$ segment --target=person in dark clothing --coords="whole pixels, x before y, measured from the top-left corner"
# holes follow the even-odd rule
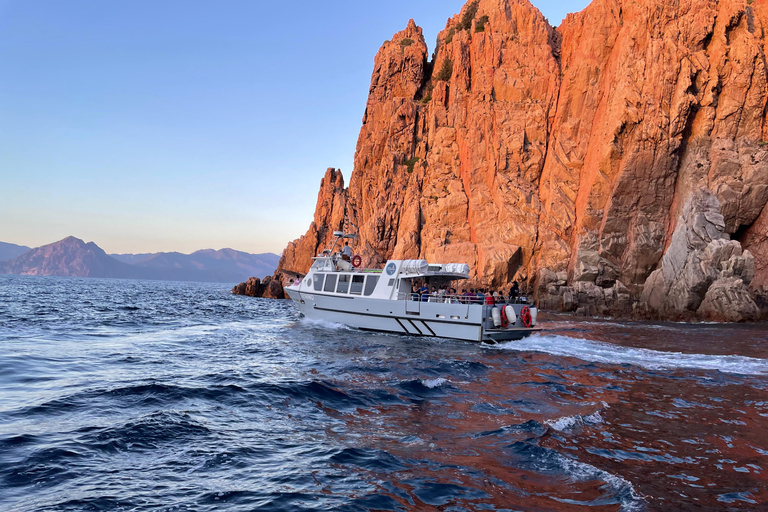
[[[509,299],[512,303],[516,301],[518,296],[519,296],[519,286],[517,281],[513,281],[512,285],[509,292]]]
[[[429,294],[429,289],[426,284],[426,282],[421,284],[423,285],[420,287],[419,292],[421,296],[421,301],[423,302],[427,302]]]

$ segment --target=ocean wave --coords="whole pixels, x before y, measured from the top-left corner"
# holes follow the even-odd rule
[[[563,468],[572,478],[580,480],[587,480],[598,479],[606,482],[608,490],[615,494],[620,504],[620,512],[638,512],[646,509],[647,503],[630,482],[618,475],[613,474],[580,461],[558,454],[557,457],[559,463]]]
[[[639,494],[631,483],[622,477],[560,453],[553,449],[540,446],[534,443],[518,441],[508,447],[510,456],[514,458],[515,465],[520,468],[534,471],[539,474],[548,475],[550,479],[565,476],[570,482],[583,484],[594,482],[605,482],[597,487],[590,483],[589,488],[597,490],[600,495],[589,498],[578,493],[579,500],[566,497],[566,495],[550,497],[556,501],[577,505],[591,506],[613,502],[618,503],[620,512],[638,512],[647,509],[647,504],[644,498]]]
[[[425,386],[429,388],[434,388],[439,387],[450,381],[444,378],[436,378],[434,379],[421,379],[421,383]]]
[[[709,370],[718,370],[725,373],[745,375],[768,375],[768,360],[743,356],[729,355],[688,354],[684,353],[659,351],[643,348],[627,347],[614,344],[559,335],[542,335],[530,336],[522,340],[489,346],[490,349],[543,352],[554,355],[581,359],[586,361],[611,364],[629,364],[653,370],[675,369],[679,368]]]
[[[595,411],[594,413],[587,415],[580,415],[564,416],[556,419],[546,420],[545,423],[554,429],[560,431],[566,431],[578,426],[589,425],[597,425],[604,422],[603,418],[599,411]]]

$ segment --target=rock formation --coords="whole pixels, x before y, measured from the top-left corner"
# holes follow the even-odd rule
[[[439,35],[431,60],[420,29],[412,21],[377,53],[349,188],[345,189],[339,172],[329,170],[322,182],[315,219],[306,235],[288,246],[278,269],[306,273],[310,259],[347,217],[361,235],[357,248],[366,265],[377,266],[389,258],[422,258],[432,261],[469,263],[474,281],[500,288],[517,278],[542,305],[593,314],[726,319],[754,319],[755,303],[750,297],[768,285],[768,147],[766,49],[768,42],[768,0],[596,0],[554,29],[528,0],[480,0],[467,3]],[[701,206],[713,232],[700,233],[695,213]],[[700,236],[693,247],[682,247],[695,235]],[[670,275],[682,268],[689,276]],[[708,257],[706,270],[696,267]]]
[[[758,314],[757,307],[748,294],[746,287],[754,278],[754,259],[749,251],[743,251],[739,241],[731,240],[724,231],[725,223],[719,202],[712,193],[705,189],[691,197],[685,206],[660,267],[651,274],[645,283],[643,298],[648,307],[659,316],[685,318],[695,311],[707,318],[727,318],[732,314],[727,311],[733,309],[732,320],[755,320]],[[720,288],[734,292],[726,296],[711,291]]]
[[[263,281],[256,277],[250,277],[247,281],[234,286],[230,293],[237,295],[244,295],[254,297],[260,297],[276,299],[283,299],[288,298],[285,293],[283,284],[279,277],[266,276]]]

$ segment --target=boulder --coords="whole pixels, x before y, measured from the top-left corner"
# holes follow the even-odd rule
[[[266,276],[263,281],[256,277],[250,277],[247,281],[234,286],[231,293],[237,295],[244,295],[254,297],[259,297],[279,299],[288,298],[284,290],[283,280],[289,281],[292,277],[285,275],[276,273],[275,276]]]
[[[760,316],[760,310],[752,298],[743,280],[737,277],[724,277],[715,281],[709,288],[697,312],[705,320],[720,322],[740,322],[757,320]]]

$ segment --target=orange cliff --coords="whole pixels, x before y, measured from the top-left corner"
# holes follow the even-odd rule
[[[431,60],[421,30],[412,22],[378,50],[348,189],[339,171],[329,169],[322,181],[315,217],[308,233],[287,246],[277,272],[305,274],[314,256],[348,217],[361,237],[355,248],[367,266],[378,266],[388,259],[421,258],[436,262],[465,261],[473,270],[473,281],[494,288],[506,287],[515,279],[523,283],[545,309],[577,310],[583,314],[628,315],[686,319],[745,320],[758,318],[768,280],[768,151],[766,48],[768,44],[768,0],[635,0],[596,0],[555,28],[526,0],[483,0],[467,3],[438,36],[437,47]]]

